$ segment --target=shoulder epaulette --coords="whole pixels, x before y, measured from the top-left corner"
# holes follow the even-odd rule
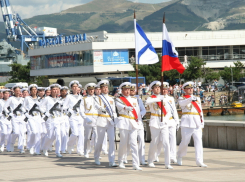
[[[131,98],[137,99],[137,97],[131,96]]]
[[[111,95],[107,95],[109,96],[114,98],[115,97]]]
[[[85,99],[88,97],[86,96],[82,97]]]

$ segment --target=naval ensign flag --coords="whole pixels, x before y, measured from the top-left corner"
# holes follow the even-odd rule
[[[135,50],[136,64],[154,64],[160,61],[157,54],[149,39],[147,37],[142,28],[140,27],[136,21],[136,19],[134,19],[135,35]]]

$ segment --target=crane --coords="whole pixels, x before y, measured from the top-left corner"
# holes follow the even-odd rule
[[[43,39],[45,38],[44,34],[38,34],[27,24],[25,22],[20,16],[18,13],[14,13],[12,10],[9,0],[0,0],[1,9],[3,17],[3,19],[6,31],[7,37],[10,42],[14,42],[17,41],[21,42],[21,50],[23,53],[24,45],[26,45],[29,50],[29,45],[33,43],[34,42],[38,42],[40,38]]]

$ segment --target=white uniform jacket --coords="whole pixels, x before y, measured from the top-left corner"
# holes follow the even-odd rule
[[[11,97],[5,102],[4,109],[6,113],[9,113],[8,109],[7,109],[10,105],[11,111],[13,114],[13,110],[20,104],[22,104],[22,107],[20,108],[22,111],[23,112],[18,111],[15,113],[19,116],[20,116],[24,115],[25,111],[24,107],[23,106],[23,101],[24,99],[20,97],[18,98],[14,96]]]
[[[35,103],[39,106],[36,107],[38,110],[39,108],[40,101],[39,103],[38,98],[37,99],[33,99],[31,96],[27,96],[27,98],[26,96],[23,102],[24,109],[25,108],[28,112],[28,114],[30,110],[31,110]],[[35,115],[40,115],[40,112],[35,111],[34,110],[33,115],[37,116]]]
[[[132,112],[133,111],[129,111],[125,110],[125,108],[127,105],[119,98],[117,98],[116,105],[117,108],[119,113],[119,117],[117,118],[116,127],[120,129],[130,130],[135,129],[144,129],[141,115],[140,110],[138,103],[138,101],[136,97],[135,97],[127,96],[129,97],[125,97],[130,103],[136,111],[138,118],[137,122],[135,119],[135,117]]]
[[[174,97],[166,95],[163,95],[163,102],[170,107],[171,114],[173,119],[170,119],[168,123],[168,126],[175,126],[179,125],[179,118],[175,103]]]
[[[56,97],[58,98],[53,98],[50,96],[46,96],[48,97],[44,97],[46,98],[42,100],[39,106],[39,107],[42,112],[43,113],[50,118],[61,117],[61,112],[57,111],[52,112],[54,113],[54,115],[51,115],[49,111],[50,111],[50,110],[54,105],[54,104],[58,102],[59,104],[60,102],[60,98]],[[60,106],[60,104],[56,107],[59,108],[61,109]]]
[[[98,111],[95,107],[95,104],[100,102],[99,101],[99,100],[97,96],[93,95],[94,96],[89,95],[85,97],[83,97],[83,98],[80,105],[80,113],[83,119],[89,118],[92,122],[91,126],[96,126],[96,122],[98,117]],[[87,125],[87,122],[86,123]]]
[[[201,113],[202,120],[203,122],[201,122],[201,118],[196,109],[191,102],[192,102],[192,97],[191,97],[187,99],[184,97],[180,97],[178,100],[180,107],[181,105],[182,113],[181,122],[180,126],[182,127],[193,128],[200,128],[198,127],[204,128],[204,121],[203,112],[202,112]],[[196,96],[197,100],[196,102],[201,110],[202,111],[202,108],[200,98]]]
[[[76,119],[77,116],[79,116],[81,111],[80,112],[80,107],[75,108],[77,109],[77,112],[73,110],[73,107],[77,104],[79,100],[83,98],[81,95],[76,95],[70,94],[68,95],[67,96],[64,102],[63,103],[63,110],[68,111],[72,114],[70,118],[71,119]],[[80,118],[79,120],[81,120]]]
[[[102,111],[98,110],[98,118],[96,124],[96,125],[101,127],[105,127],[108,125],[108,121],[111,125],[114,125],[114,122],[108,113],[109,112],[103,113]],[[106,94],[102,94],[107,100],[110,105],[111,109],[112,109],[112,113],[114,117],[114,119],[117,118],[116,110],[115,105],[114,97],[110,95]],[[106,105],[103,102],[99,96],[97,96],[98,98],[99,103],[94,103],[100,107],[104,107],[102,108],[106,109]]]
[[[158,97],[156,98],[154,98],[148,97],[146,101],[146,105],[149,105],[150,110],[151,114],[149,126],[152,127],[159,129],[163,128],[168,126],[169,120],[170,120],[172,116],[170,108],[166,102],[163,102],[163,104],[165,108],[167,113],[165,117],[163,112],[162,117],[162,123],[161,120],[161,110],[157,104],[157,102],[159,102],[163,96],[159,95],[155,95]]]

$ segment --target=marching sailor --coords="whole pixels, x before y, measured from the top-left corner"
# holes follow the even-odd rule
[[[50,87],[46,87],[45,90],[45,96],[50,96],[51,92],[51,88]]]
[[[10,150],[13,151],[16,138],[18,137],[18,149],[19,149],[21,154],[25,153],[24,148],[24,144],[26,128],[26,125],[24,121],[25,117],[24,112],[25,114],[25,110],[23,107],[23,100],[24,100],[21,96],[20,98],[21,92],[21,86],[19,85],[15,85],[14,87],[13,85],[14,96],[10,97],[5,103],[4,108],[5,113],[9,113],[8,107],[10,107],[11,111],[10,115],[12,119],[13,132],[11,135]]]
[[[173,97],[168,95],[169,82],[163,82],[163,102],[170,106],[170,109],[172,116],[168,123],[169,135],[170,153],[170,157],[171,163],[177,163],[176,152],[176,131],[178,131],[179,127],[179,118],[175,104],[175,101]],[[160,154],[162,146],[162,144],[163,143],[159,142],[157,154],[156,158],[158,162],[158,157]]]
[[[116,99],[116,106],[118,110],[119,114],[119,116],[117,119],[116,125],[120,132],[120,140],[118,156],[119,168],[125,168],[124,161],[124,157],[127,153],[127,149],[128,143],[128,141],[130,146],[132,157],[133,169],[136,170],[143,170],[138,166],[140,165],[139,160],[138,152],[137,139],[137,130],[143,128],[143,124],[142,119],[140,114],[140,110],[137,99],[136,97],[131,97],[130,94],[131,83],[129,82],[123,82],[119,87],[119,89],[122,89],[122,96]]]
[[[109,84],[109,80],[103,80],[98,83],[98,86],[100,86],[102,95],[98,95],[99,99],[99,104],[95,104],[95,106],[98,111],[98,118],[96,123],[97,129],[98,138],[96,143],[95,148],[94,154],[95,164],[100,165],[99,156],[100,158],[100,153],[102,149],[102,144],[105,136],[105,132],[107,132],[109,141],[109,153],[108,151],[109,166],[114,167],[118,165],[114,162],[115,158],[115,145],[114,140],[115,134],[114,123],[114,119],[117,117],[115,109],[115,104],[114,99],[112,96],[108,95],[109,91],[108,88]]]
[[[180,123],[181,131],[181,135],[182,139],[178,149],[177,156],[177,161],[178,165],[182,165],[182,158],[186,155],[189,142],[190,142],[191,137],[193,137],[195,150],[196,158],[196,162],[197,166],[202,167],[206,167],[208,166],[203,163],[203,154],[202,133],[202,128],[204,128],[204,119],[201,104],[200,98],[193,95],[193,91],[194,83],[192,82],[186,82],[183,86],[183,87],[185,94],[182,98],[181,96],[178,101],[180,106],[182,110],[181,125]]]
[[[138,150],[139,160],[141,165],[146,165],[145,158],[145,143],[144,132],[144,128],[142,124],[141,126],[137,131],[137,136],[139,144],[138,145]],[[140,118],[143,118],[146,113],[146,110],[144,106],[143,102],[139,96],[140,95],[135,95],[136,93],[136,84],[131,84],[130,92],[130,96],[132,97],[136,97],[137,99],[140,110]],[[127,155],[124,160],[124,163],[127,163]],[[129,144],[128,142],[128,147],[127,151],[129,151]]]
[[[85,90],[87,90],[87,96],[85,97],[83,97],[83,99],[80,105],[81,115],[85,121],[84,127],[85,131],[84,136],[84,156],[87,158],[89,158],[90,145],[90,138],[93,130],[94,138],[94,143],[96,146],[97,140],[97,136],[96,121],[98,117],[98,111],[95,107],[95,105],[96,101],[99,105],[99,101],[97,97],[95,96],[94,95],[94,89],[96,85],[95,83],[89,83],[85,85]]]
[[[40,155],[41,140],[42,126],[42,122],[41,113],[39,109],[39,103],[37,95],[37,90],[38,86],[35,84],[31,84],[28,89],[29,93],[30,91],[30,96],[26,96],[23,103],[24,108],[28,111],[24,115],[28,118],[28,122],[30,131],[30,140],[28,141],[29,143],[28,145],[30,150],[30,154],[34,154]]]
[[[12,131],[12,126],[11,121],[9,117],[8,113],[3,114],[3,108],[6,102],[9,98],[10,94],[9,95],[10,90],[8,89],[4,89],[2,90],[3,94],[3,98],[0,101],[0,113],[1,119],[0,123],[1,127],[1,133],[0,148],[0,152],[3,152],[4,150],[4,146],[7,141],[7,146],[10,142],[10,135]],[[7,151],[9,151],[11,150],[7,147]]]
[[[67,110],[69,112],[70,116],[69,120],[70,122],[71,133],[67,146],[67,150],[70,155],[77,141],[77,154],[80,156],[84,155],[84,119],[81,117],[80,112],[80,105],[82,97],[78,92],[79,82],[76,80],[74,80],[69,83],[69,86],[72,90],[72,94],[67,95],[67,97],[64,102],[63,105],[63,110]]]
[[[149,105],[151,113],[150,123],[149,124],[151,132],[151,141],[149,149],[148,158],[148,166],[151,167],[155,167],[154,163],[153,162],[155,158],[155,154],[157,151],[157,146],[159,142],[162,142],[162,144],[164,148],[165,164],[165,168],[168,169],[173,169],[173,168],[170,164],[170,149],[169,140],[168,123],[170,119],[172,116],[169,106],[164,101],[162,105],[162,101],[164,97],[160,95],[161,88],[160,90],[161,82],[159,81],[154,81],[150,84],[149,88],[153,90],[153,95],[147,99],[146,104],[147,105]],[[161,111],[162,113],[162,121],[161,118]]]
[[[69,121],[68,112],[63,109],[62,109],[63,111],[63,118],[62,116],[63,122],[61,122],[61,153],[64,154],[66,153],[67,147],[67,143],[69,139],[69,132],[70,126]],[[62,108],[64,103],[67,98],[68,93],[67,93],[69,89],[68,87],[64,86],[62,88],[61,86],[60,95],[60,100],[61,98],[60,103]]]
[[[56,157],[64,157],[60,154],[61,148],[61,133],[60,129],[62,117],[61,119],[62,114],[61,111],[60,102],[59,104],[60,98],[56,96],[60,88],[60,84],[53,84],[50,86],[51,90],[51,94],[50,96],[46,96],[44,100],[41,102],[39,106],[42,113],[45,113],[45,116],[47,133],[44,139],[43,148],[43,152],[45,156],[48,156],[48,150],[54,141],[55,139],[56,141],[55,149]]]

